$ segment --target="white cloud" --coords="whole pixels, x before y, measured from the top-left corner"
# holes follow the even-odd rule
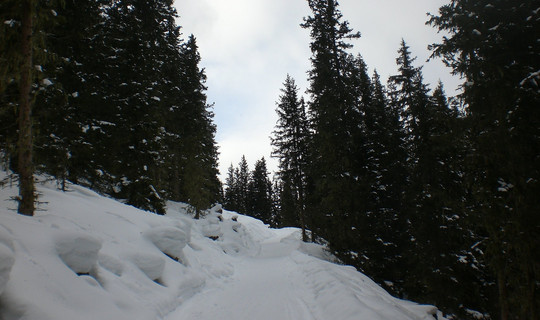
[[[215,121],[218,128],[217,140],[220,147],[220,169],[223,176],[231,162],[236,166],[241,156],[245,154],[251,167],[255,161],[265,156],[272,171],[276,168],[276,161],[269,159],[271,149],[269,137],[276,121],[275,106],[287,72],[295,79],[303,95],[307,85],[306,74],[310,67],[309,31],[298,26],[310,12],[306,0],[176,0],[176,6],[181,17],[179,21],[184,34],[194,34],[197,38],[203,66],[208,76],[208,100],[215,103]],[[438,8],[448,1],[440,0],[417,0],[413,2],[398,0],[340,0],[340,9],[352,28],[362,33],[362,38],[355,42],[354,52],[361,53],[372,72],[376,67],[383,80],[396,72],[395,60],[401,39],[405,39],[411,48],[412,54],[418,57],[417,64],[423,64],[426,81],[434,87],[440,77],[447,85],[447,92],[452,92],[458,81],[451,78],[440,61],[424,62],[430,56],[426,46],[441,39],[434,29],[424,25],[427,19],[426,12],[436,13]]]

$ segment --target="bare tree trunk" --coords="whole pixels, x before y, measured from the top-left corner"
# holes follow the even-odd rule
[[[18,152],[19,195],[19,200],[18,213],[31,216],[34,214],[34,205],[35,199],[33,175],[32,150],[33,144],[31,114],[31,102],[30,95],[32,76],[31,78],[32,66],[32,8],[31,4],[32,0],[22,0],[23,2],[21,45],[23,59],[21,65],[21,75],[19,87],[20,94],[19,111],[19,129]]]

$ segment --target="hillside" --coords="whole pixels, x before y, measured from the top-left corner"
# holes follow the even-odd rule
[[[290,320],[327,319],[405,320],[444,319],[435,308],[393,298],[368,278],[351,267],[336,264],[320,245],[301,243],[299,230],[294,228],[272,229],[255,219],[215,208],[197,222],[188,215],[185,204],[168,202],[166,216],[155,215],[101,196],[83,187],[70,184],[68,192],[60,192],[52,182],[41,183],[38,188],[41,204],[35,218],[15,214],[16,203],[9,199],[17,194],[17,188],[3,174],[4,185],[0,193],[0,319],[56,320],[69,319],[163,319],[170,320],[193,319],[271,319]]]

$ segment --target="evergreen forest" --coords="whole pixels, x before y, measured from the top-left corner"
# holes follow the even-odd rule
[[[166,200],[190,202],[195,214],[221,200],[221,189],[217,167],[218,155],[212,109],[206,98],[205,71],[199,67],[200,59],[196,38],[192,35],[185,39],[181,38],[180,27],[176,25],[177,14],[172,1],[154,0],[79,0],[75,1],[7,0],[0,3],[1,31],[0,136],[3,163],[22,178],[26,167],[52,175],[64,189],[67,181],[81,184],[137,207],[157,213],[163,213]],[[19,211],[31,215],[34,207],[33,188],[31,184],[26,195],[21,187]],[[23,123],[21,96],[31,105],[31,120]],[[20,50],[22,42],[28,42],[30,60],[27,64]],[[34,30],[25,38],[20,36],[25,27]],[[32,131],[23,135],[25,125]],[[24,77],[29,88],[23,88]],[[27,142],[21,141],[25,137],[32,139]],[[25,161],[23,154],[32,156]]]
[[[423,79],[422,68],[404,39],[396,53],[397,73],[384,81],[375,71],[371,76],[360,53],[354,52],[353,41],[362,35],[349,26],[335,0],[307,0],[312,13],[300,26],[310,31],[312,55],[305,98],[292,77],[286,76],[276,106],[278,121],[272,134],[273,156],[279,159],[279,169],[267,197],[274,207],[259,211],[273,214],[257,216],[273,226],[297,226],[302,228],[304,240],[326,243],[342,262],[354,266],[396,296],[438,306],[452,319],[538,319],[540,303],[540,196],[540,41],[540,5],[539,1],[453,0],[428,17],[426,24],[448,35],[429,47],[433,59],[440,59],[463,80],[458,96],[447,96],[442,82],[431,88]],[[241,212],[252,212],[248,205],[250,192],[245,159],[236,168],[230,167],[225,185],[225,205]]]
[[[284,75],[283,86],[275,104],[278,120],[271,135],[272,153],[280,165],[272,180],[264,158],[257,160],[252,171],[243,155],[237,166],[229,166],[223,190],[218,175],[218,149],[212,107],[206,96],[206,78],[194,35],[183,39],[172,0],[3,0],[0,4],[0,155],[3,166],[12,170],[19,184],[19,213],[31,216],[40,202],[33,183],[35,173],[45,173],[56,180],[59,187],[68,191],[67,182],[81,184],[137,207],[163,215],[166,199],[190,203],[195,218],[219,201],[226,209],[253,216],[275,227],[300,227],[305,242],[325,243],[341,263],[354,266],[397,297],[438,306],[449,319],[540,319],[540,2],[536,0],[451,0],[426,18],[426,24],[442,34],[440,42],[429,45],[431,59],[440,59],[463,81],[457,94],[448,97],[442,81],[432,87],[424,81],[422,67],[404,38],[395,54],[396,73],[385,79],[370,69],[352,43],[362,35],[349,25],[336,0],[306,0],[311,12],[299,25],[310,33],[311,67],[307,72],[308,87],[301,89],[290,75]]]

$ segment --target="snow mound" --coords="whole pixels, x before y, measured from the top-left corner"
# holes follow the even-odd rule
[[[96,266],[98,258],[98,253],[101,248],[101,241],[98,239],[86,234],[70,233],[64,233],[56,237],[56,250],[59,256],[65,264],[77,274],[88,274]]]
[[[134,253],[129,256],[129,260],[138,268],[150,279],[154,281],[158,281],[162,277],[165,265],[165,259],[160,256],[154,254],[148,253]]]
[[[165,226],[166,227],[157,227],[147,231],[144,235],[160,250],[167,255],[173,259],[182,262],[187,259],[185,258],[182,250],[186,245],[189,240],[187,235],[185,231],[178,228]]]
[[[112,256],[106,254],[100,253],[99,252],[98,261],[98,262],[101,267],[117,276],[121,276],[123,272],[124,268],[124,265],[122,261]]]

